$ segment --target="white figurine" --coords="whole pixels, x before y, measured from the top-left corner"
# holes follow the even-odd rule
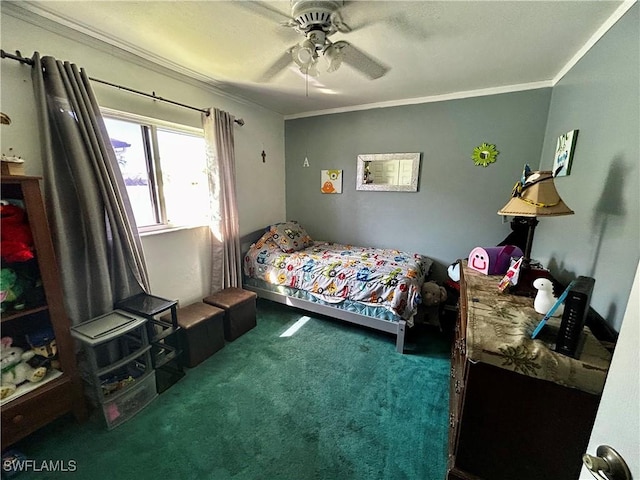
[[[551,281],[546,278],[538,278],[533,283],[533,285],[538,291],[534,300],[534,308],[536,312],[544,315],[548,313],[548,312],[558,299],[553,294],[553,286]],[[564,305],[560,304],[552,316],[559,317],[562,315],[564,309]]]
[[[452,264],[447,268],[449,278],[455,282],[459,282],[460,280],[460,266],[458,262]]]

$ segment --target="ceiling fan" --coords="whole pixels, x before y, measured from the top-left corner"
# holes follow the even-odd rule
[[[293,29],[306,38],[301,42],[287,49],[262,77],[262,81],[267,81],[294,62],[302,73],[312,76],[318,76],[318,62],[321,55],[327,60],[327,72],[336,71],[343,63],[352,67],[371,79],[381,78],[390,69],[343,39],[333,42],[328,38],[336,33],[348,33],[353,30],[341,19],[340,11],[343,1],[329,1],[297,0],[292,2],[292,10],[291,17],[282,25]]]

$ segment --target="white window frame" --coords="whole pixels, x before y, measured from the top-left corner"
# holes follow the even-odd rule
[[[101,106],[100,110],[103,117],[118,120],[129,121],[141,124],[146,125],[150,128],[152,173],[150,171],[150,179],[153,185],[151,187],[159,218],[159,223],[155,225],[138,227],[139,234],[151,234],[200,227],[204,225],[174,225],[168,222],[167,217],[165,201],[163,193],[161,160],[157,140],[157,127],[167,130],[198,136],[204,138],[204,129],[175,123],[141,115],[117,110]]]

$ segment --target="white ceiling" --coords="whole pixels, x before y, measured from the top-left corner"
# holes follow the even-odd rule
[[[346,110],[369,105],[415,103],[437,97],[473,95],[479,90],[506,91],[552,85],[564,71],[620,14],[622,1],[563,1],[345,1],[341,11],[343,20],[353,31],[331,35],[331,41],[346,40],[391,69],[381,78],[372,81],[345,64],[337,72],[327,73],[323,65],[317,78],[305,77],[293,64],[266,83],[259,79],[285,50],[304,39],[298,32],[279,24],[291,15],[290,1],[38,1],[18,2],[21,7],[205,82],[227,93],[247,99],[292,118],[313,112]],[[177,93],[171,99],[181,101]]]

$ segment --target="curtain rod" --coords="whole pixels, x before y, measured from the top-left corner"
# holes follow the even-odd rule
[[[136,94],[174,105],[208,114],[210,113],[207,110],[195,107],[171,100],[158,96],[153,92],[150,94],[127,87],[91,77],[89,77],[89,80]],[[7,58],[18,61],[21,63],[33,66],[34,62],[32,59],[24,57],[20,53],[20,51],[16,51],[16,55],[8,53],[3,50],[0,51],[1,58]],[[234,122],[240,126],[245,124],[244,120],[242,118],[238,119],[234,119]]]

